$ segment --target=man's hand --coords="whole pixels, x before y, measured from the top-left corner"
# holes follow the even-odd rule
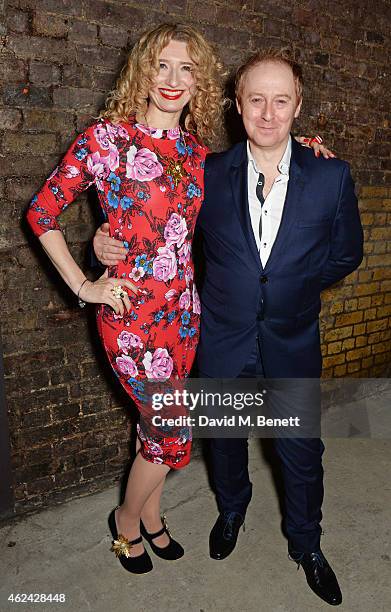
[[[93,239],[93,246],[95,254],[100,263],[106,266],[116,265],[121,261],[125,260],[128,251],[123,245],[122,241],[109,237],[109,224],[104,222],[98,229]]]
[[[337,157],[332,151],[322,144],[322,140],[319,136],[311,137],[313,138],[306,137],[302,137],[298,136],[294,138],[298,142],[303,146],[307,147],[312,148],[315,156],[318,157],[321,155],[326,159],[333,158]]]

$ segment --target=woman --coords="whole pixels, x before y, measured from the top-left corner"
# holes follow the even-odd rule
[[[220,85],[221,67],[207,42],[194,30],[186,26],[163,25],[146,33],[134,47],[101,118],[76,139],[57,168],[31,203],[27,218],[45,250],[65,281],[81,300],[98,304],[97,316],[98,330],[111,365],[129,396],[141,407],[144,379],[185,378],[188,374],[194,359],[199,329],[199,300],[193,280],[191,249],[192,232],[202,199],[204,161],[208,149],[199,142],[213,139],[221,122],[223,97]],[[111,513],[109,522],[114,541],[113,549],[128,572],[143,573],[152,569],[151,559],[144,549],[140,536],[140,518],[144,536],[159,556],[173,560],[183,555],[183,548],[170,537],[160,519],[160,499],[168,469],[185,467],[190,458],[191,439],[189,430],[183,430],[178,438],[153,438],[139,428],[138,453],[130,471],[124,502]],[[56,219],[63,209],[92,184],[96,186],[101,206],[107,216],[112,236],[123,241],[128,250],[127,257],[117,266],[111,266],[106,277],[90,283],[70,255]],[[179,126],[180,117],[185,106],[187,110],[183,130]],[[179,310],[178,303],[187,305],[185,310]]]
[[[27,216],[32,228],[64,280],[82,301],[99,304],[97,314],[98,330],[109,360],[123,387],[139,408],[143,408],[144,381],[148,379],[162,381],[187,377],[195,355],[199,330],[200,304],[193,278],[194,274],[191,252],[191,240],[203,193],[203,170],[207,148],[201,143],[213,140],[221,124],[224,102],[221,85],[222,68],[210,46],[200,34],[191,27],[164,24],[144,34],[133,49],[100,119],[76,139],[61,162],[32,201]],[[191,433],[184,428],[177,437],[155,436],[139,426],[138,452],[131,468],[123,504],[110,512],[109,525],[114,541],[112,547],[124,568],[133,573],[144,573],[152,569],[152,561],[143,546],[140,531],[158,556],[167,559],[179,559],[184,550],[168,533],[165,521],[160,519],[160,499],[168,469],[184,467],[190,459]],[[71,256],[56,219],[63,209],[92,184],[96,186],[101,206],[108,219],[111,236],[122,241],[126,249],[124,260],[108,268],[108,273],[95,282],[89,281]]]

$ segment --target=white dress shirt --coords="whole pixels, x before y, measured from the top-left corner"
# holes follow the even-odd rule
[[[289,178],[289,171],[292,145],[291,141],[290,135],[283,157],[278,165],[279,175],[275,180],[269,193],[266,198],[262,208],[260,202],[256,194],[256,189],[259,173],[263,171],[257,167],[256,162],[251,152],[249,142],[247,140],[248,168],[248,197],[250,217],[255,239],[263,267],[265,267],[278,232],[281,221],[287,190]],[[262,239],[259,235],[259,228],[261,213],[262,215]]]

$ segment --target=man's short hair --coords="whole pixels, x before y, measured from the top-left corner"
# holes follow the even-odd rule
[[[294,59],[292,54],[289,49],[285,48],[280,49],[268,48],[269,49],[259,51],[251,55],[236,71],[235,84],[235,95],[240,102],[244,78],[251,69],[261,63],[268,62],[274,62],[284,64],[290,67],[292,71],[295,83],[298,99],[301,100],[303,91],[303,76],[302,69],[299,63]]]

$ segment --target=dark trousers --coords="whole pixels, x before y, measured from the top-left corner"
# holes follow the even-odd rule
[[[288,539],[288,549],[300,552],[311,552],[320,549],[321,520],[322,516],[321,509],[323,498],[323,478],[322,455],[325,447],[319,438],[275,438],[274,448],[281,462],[284,485],[285,511],[284,526]],[[253,492],[248,471],[248,442],[246,438],[235,439],[229,438],[216,438],[210,440],[211,469],[220,513],[234,511],[239,513],[244,517]],[[246,378],[264,375],[259,346],[257,341],[253,353],[239,377]]]

